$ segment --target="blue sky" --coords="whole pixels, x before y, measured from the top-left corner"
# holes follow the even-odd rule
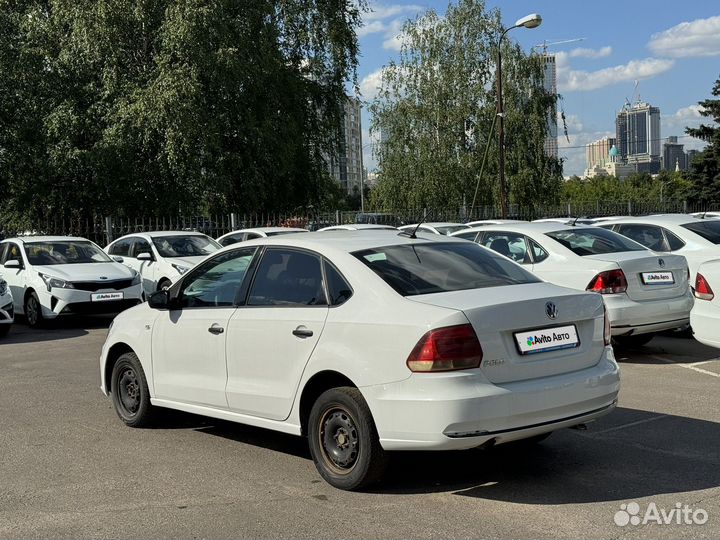
[[[589,2],[585,0],[517,0],[507,1],[487,0],[488,8],[500,7],[506,27],[529,13],[541,13],[543,24],[535,29],[516,28],[508,35],[528,51],[533,45],[543,42],[579,38],[583,41],[549,47],[557,56],[559,93],[564,97],[563,106],[567,119],[570,143],[563,136],[559,140],[561,157],[565,159],[565,175],[581,174],[586,165],[583,145],[607,135],[614,135],[614,117],[627,98],[632,100],[635,81],[639,81],[638,90],[642,100],[660,108],[662,138],[671,135],[684,136],[684,126],[697,126],[701,121],[696,102],[709,97],[713,83],[720,75],[720,4],[714,0],[657,1],[647,0],[622,1],[612,0]],[[360,31],[361,56],[359,74],[363,99],[372,99],[379,77],[379,70],[390,60],[398,56],[400,29],[404,21],[428,9],[444,14],[448,4],[447,0],[406,1],[402,0],[375,1],[371,3],[373,11],[364,17],[365,25]],[[370,154],[369,116],[364,111],[363,122],[366,165],[372,171],[376,165]],[[702,148],[702,142],[689,138],[680,138],[687,148]]]

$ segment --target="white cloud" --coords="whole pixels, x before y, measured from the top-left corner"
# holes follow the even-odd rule
[[[370,6],[371,11],[363,14],[363,26],[357,30],[358,37],[364,37],[376,33],[380,33],[384,34],[384,43],[388,43],[391,45],[383,47],[387,49],[394,49],[394,45],[391,44],[392,40],[399,34],[405,21],[410,17],[424,10],[421,6],[411,4],[405,5],[394,4],[388,5],[375,3]]]
[[[363,37],[375,33],[386,31],[387,25],[383,22],[379,20],[375,20],[365,24],[357,30],[358,37]]]
[[[367,101],[374,99],[379,91],[382,79],[382,67],[372,72],[362,79],[360,83],[360,91],[363,99]]]
[[[653,34],[647,46],[654,54],[673,58],[692,57],[707,57],[720,55],[720,15],[702,19],[698,19],[691,22],[683,22],[659,33]]]
[[[594,59],[606,57],[612,55],[612,47],[606,46],[599,49],[583,48],[576,48],[572,50],[568,53],[570,57],[587,58]]]
[[[625,81],[650,78],[665,72],[673,67],[675,61],[667,59],[647,58],[640,60],[632,60],[626,64],[606,68],[595,71],[574,70],[569,68],[566,61],[558,62],[558,87],[560,91],[586,91],[593,90]]]
[[[704,109],[698,104],[680,108],[674,113],[666,115],[662,115],[661,122],[662,136],[665,137],[674,135],[679,137],[679,142],[685,145],[685,149],[703,149],[706,143],[701,140],[686,136],[685,132],[685,128],[689,127],[694,128],[699,126],[703,121],[708,122],[699,112]]]

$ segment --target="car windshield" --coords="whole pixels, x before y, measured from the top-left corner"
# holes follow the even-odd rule
[[[720,220],[703,220],[682,225],[685,228],[697,234],[716,245],[720,244]]]
[[[305,232],[307,231],[299,230],[279,230],[281,231],[266,232],[267,236],[269,237],[288,234]]]
[[[440,243],[407,244],[376,248],[354,252],[353,255],[369,267],[397,292],[403,296],[407,296],[538,282],[538,278],[507,259],[482,248],[476,244],[468,242]]]
[[[438,226],[434,228],[441,234],[445,235],[449,235],[457,231],[463,230],[469,227],[465,225],[456,225],[452,226]]]
[[[222,247],[216,242],[210,238],[204,235],[193,235],[179,236],[172,236],[154,237],[152,240],[160,256],[169,258],[182,257],[196,257],[209,255]]]
[[[48,241],[46,242],[31,242],[25,243],[25,249],[28,260],[31,265],[45,266],[67,264],[94,263],[102,263],[115,262],[97,246],[88,241]]]
[[[546,233],[546,235],[555,240],[568,249],[580,256],[597,255],[633,251],[647,251],[644,246],[617,233],[600,228],[593,227],[592,229],[569,229]]]

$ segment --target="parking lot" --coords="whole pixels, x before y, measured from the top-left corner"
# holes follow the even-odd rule
[[[99,389],[98,358],[110,318],[64,320],[50,330],[38,331],[16,323],[7,339],[0,342],[0,407],[3,417],[0,433],[0,537],[172,537],[197,538],[252,537],[335,538],[556,537],[629,538],[720,537],[720,352],[686,338],[662,336],[638,350],[620,354],[623,381],[618,410],[582,430],[562,430],[535,448],[395,455],[387,479],[370,492],[354,493],[337,490],[320,480],[302,439],[273,432],[179,413],[170,414],[161,429],[134,430],[124,427]],[[638,503],[643,512],[651,503],[666,511],[685,505],[708,512],[706,524],[616,525],[613,517],[630,502]]]

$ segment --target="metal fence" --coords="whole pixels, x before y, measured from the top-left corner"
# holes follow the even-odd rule
[[[199,231],[215,238],[233,230],[248,228],[274,226],[299,227],[314,230],[327,226],[360,222],[386,224],[396,226],[424,221],[466,222],[475,220],[499,218],[500,214],[499,206],[481,206],[472,208],[461,207],[437,209],[421,208],[361,213],[356,211],[315,212],[307,215],[274,213],[260,213],[248,214],[234,213],[205,216],[178,216],[129,218],[110,216],[98,216],[91,218],[69,218],[55,217],[38,220],[22,228],[8,226],[0,222],[0,238],[18,235],[66,235],[88,238],[103,246],[117,238],[126,234],[145,231]],[[530,207],[509,206],[508,218],[528,220],[550,217],[589,217],[635,215],[644,215],[658,213],[686,213],[716,210],[720,209],[720,205],[693,205],[680,200],[664,201],[633,202],[629,201],[594,201]]]

